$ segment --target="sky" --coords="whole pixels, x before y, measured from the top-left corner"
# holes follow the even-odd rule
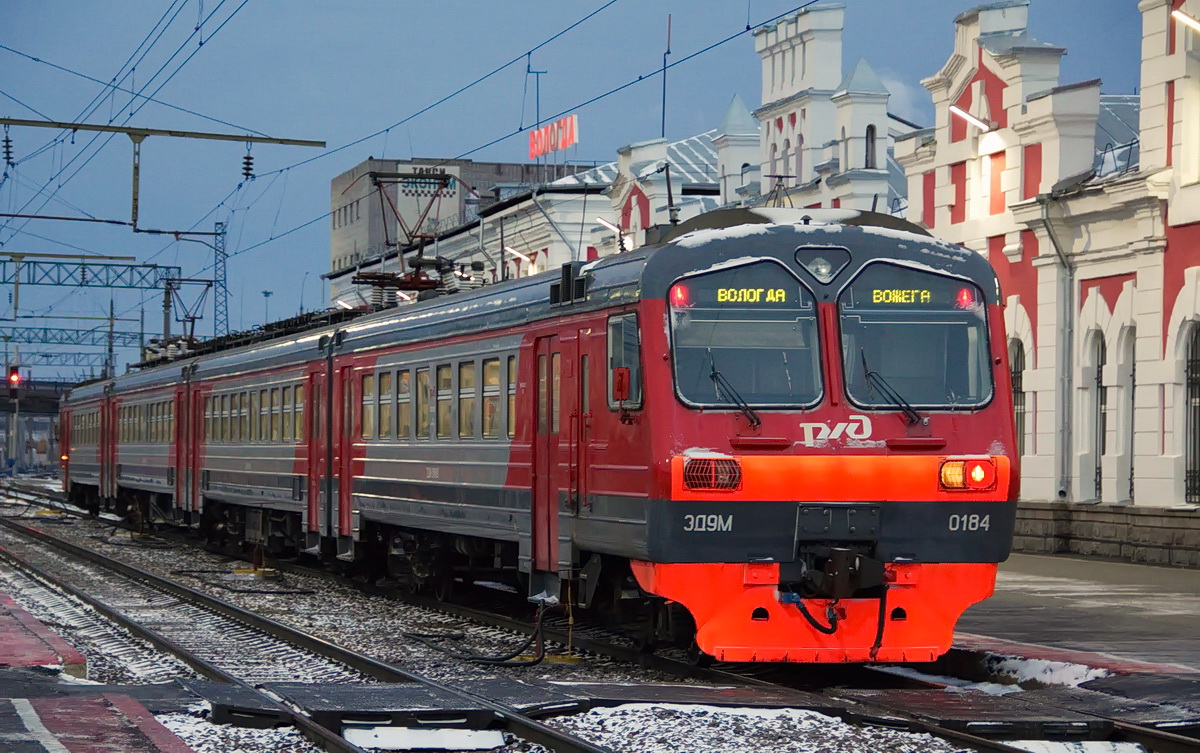
[[[327,305],[321,275],[329,270],[329,181],[367,157],[466,157],[481,161],[527,161],[527,138],[520,129],[559,114],[578,113],[580,140],[563,158],[590,164],[612,161],[621,145],[659,137],[661,127],[662,65],[670,17],[671,41],[667,79],[666,137],[677,140],[715,127],[735,93],[752,109],[760,105],[760,62],[747,28],[796,10],[804,0],[621,0],[496,2],[327,0],[6,0],[0,35],[0,117],[118,125],[326,141],[327,148],[253,144],[254,179],[241,177],[247,143],[151,137],[141,144],[139,228],[211,231],[216,220],[227,223],[229,324],[234,331]],[[14,163],[0,184],[0,212],[130,220],[132,147],[128,136],[13,126],[10,130]],[[844,67],[865,56],[891,91],[890,111],[923,125],[932,124],[933,105],[919,81],[939,71],[953,49],[953,17],[974,5],[964,0],[845,0]],[[1031,0],[1030,32],[1040,39],[1067,48],[1061,83],[1101,78],[1105,94],[1137,92],[1141,22],[1136,0]],[[133,256],[140,262],[180,266],[186,278],[211,278],[212,251],[204,246],[108,224],[0,218],[0,252]],[[106,317],[111,299],[122,330],[138,332],[143,311],[147,333],[161,332],[161,294],[137,291],[22,286],[16,326],[90,329],[107,322],[59,317]],[[78,378],[89,370],[35,367],[34,377]],[[212,295],[207,296],[195,334],[212,335]],[[24,345],[22,353],[96,349]],[[188,285],[182,303],[195,306],[203,286]],[[11,296],[0,296],[0,317],[13,318]],[[120,351],[118,369],[137,353]]]

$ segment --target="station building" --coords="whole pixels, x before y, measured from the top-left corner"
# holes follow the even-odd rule
[[[1102,94],[1101,81],[1061,82],[1058,67],[1065,50],[1028,34],[1029,0],[1004,0],[965,11],[954,20],[954,51],[941,70],[923,81],[936,107],[936,125],[899,138],[895,153],[908,178],[909,219],[923,223],[938,237],[973,248],[991,260],[1003,292],[1022,470],[1018,549],[1103,555],[1164,564],[1200,566],[1200,214],[1200,34],[1171,17],[1174,10],[1200,17],[1200,0],[1141,0],[1142,52],[1140,95]]]

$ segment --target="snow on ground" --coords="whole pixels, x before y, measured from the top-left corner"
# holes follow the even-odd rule
[[[208,720],[209,704],[199,703],[189,708],[187,712],[156,715],[157,721],[177,736],[196,753],[228,753],[238,751],[261,753],[321,753],[321,749],[310,742],[293,728],[265,729],[254,729],[214,724]]]
[[[917,734],[879,728],[860,728],[815,712],[791,709],[773,710],[684,705],[629,704],[610,708],[594,709],[583,714],[547,720],[552,726],[624,753],[728,753],[732,751],[758,751],[778,753],[949,753],[960,749],[926,734]]]
[[[999,655],[990,655],[987,660],[987,667],[990,674],[1011,677],[1017,683],[1031,682],[1040,685],[1058,685],[1076,687],[1086,682],[1111,675],[1108,670],[1072,663]]]

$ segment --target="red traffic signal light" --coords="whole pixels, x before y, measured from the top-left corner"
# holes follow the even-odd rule
[[[14,387],[19,386],[21,379],[18,367],[10,367],[8,377],[9,384]]]

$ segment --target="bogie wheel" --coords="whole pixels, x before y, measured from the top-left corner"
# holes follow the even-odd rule
[[[455,579],[452,571],[446,568],[431,579],[432,590],[435,598],[440,602],[449,602],[453,597],[455,585]]]
[[[689,663],[698,668],[708,668],[715,662],[715,658],[712,656],[703,652],[693,639],[687,651],[687,656]]]

